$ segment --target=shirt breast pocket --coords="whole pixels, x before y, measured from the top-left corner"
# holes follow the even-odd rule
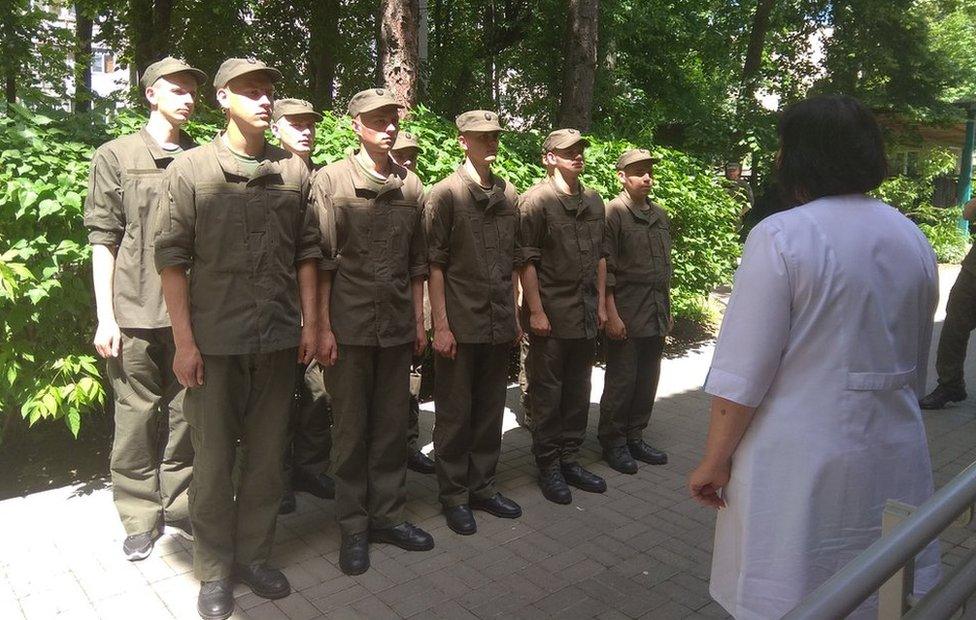
[[[127,169],[122,185],[122,202],[126,220],[124,244],[130,246],[132,250],[141,252],[153,246],[153,235],[151,229],[160,195],[164,169]]]
[[[390,209],[389,215],[390,221],[389,249],[391,257],[396,261],[397,265],[407,266],[409,262],[409,254],[413,236],[417,230],[418,207],[415,202],[394,200],[389,203]]]
[[[269,240],[272,250],[292,257],[299,236],[304,210],[301,203],[301,192],[298,186],[281,185],[283,186],[269,186],[267,190],[268,204],[274,225],[270,230]]]
[[[200,267],[211,271],[229,273],[246,273],[250,270],[247,254],[247,231],[244,211],[247,205],[248,197],[241,192],[211,191],[200,189],[197,194],[197,218],[195,230],[195,250],[197,257],[195,264]]]

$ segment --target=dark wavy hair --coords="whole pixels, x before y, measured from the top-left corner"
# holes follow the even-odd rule
[[[781,116],[778,126],[780,144],[777,171],[783,197],[791,205],[802,204],[821,197],[854,193],[865,193],[878,187],[887,176],[888,170],[882,133],[872,113],[856,99],[842,95],[813,97],[790,106]]]

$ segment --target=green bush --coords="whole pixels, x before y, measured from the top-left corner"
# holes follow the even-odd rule
[[[143,113],[126,111],[113,116],[109,124],[99,114],[51,117],[36,115],[17,105],[0,109],[0,217],[4,223],[0,233],[0,325],[6,345],[0,351],[0,412],[18,411],[32,424],[41,419],[63,419],[76,436],[84,413],[100,408],[106,397],[100,378],[102,363],[94,357],[91,341],[95,325],[90,282],[90,251],[82,221],[87,172],[94,147],[111,137],[136,131],[146,121]],[[700,319],[703,299],[716,284],[729,282],[739,250],[735,230],[738,208],[703,163],[675,150],[655,149],[663,158],[656,168],[655,198],[668,212],[672,223],[675,309],[676,315]],[[419,175],[429,184],[450,174],[462,160],[453,124],[420,107],[403,125],[416,134],[423,147],[419,162]],[[536,133],[505,133],[496,170],[522,191],[544,176],[540,158],[541,136]],[[591,137],[583,182],[609,200],[620,191],[613,165],[628,143]],[[355,141],[348,118],[326,114],[319,127],[312,159],[325,164],[343,158]],[[186,129],[201,143],[213,138],[222,123],[220,115],[205,110]]]

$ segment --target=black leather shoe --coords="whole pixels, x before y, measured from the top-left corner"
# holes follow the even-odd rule
[[[931,410],[943,409],[949,402],[959,402],[967,399],[967,394],[964,388],[956,387],[947,387],[939,384],[934,390],[919,401],[920,409]]]
[[[572,497],[571,492],[563,475],[559,468],[552,467],[544,470],[540,470],[538,483],[543,494],[546,499],[552,502],[560,504],[568,504],[572,502]]]
[[[408,469],[423,474],[431,474],[435,473],[435,464],[433,460],[425,455],[419,450],[415,450],[408,456],[407,463]]]
[[[370,541],[375,542],[392,544],[408,551],[425,551],[433,549],[434,541],[430,534],[408,522],[404,522],[394,527],[370,530]]]
[[[603,478],[585,469],[578,463],[562,463],[561,470],[566,483],[587,492],[598,493],[602,493],[606,491],[606,483]]]
[[[233,586],[230,579],[221,579],[219,580],[202,582],[198,596],[197,610],[200,617],[206,620],[224,620],[230,617],[234,611],[235,605],[233,594]]]
[[[477,532],[477,525],[470,508],[466,505],[460,505],[443,509],[443,513],[446,519],[447,524],[451,530],[460,535],[471,535]]]
[[[472,509],[484,511],[497,517],[513,519],[522,516],[522,509],[518,504],[500,493],[496,493],[495,495],[487,499],[479,500],[472,500],[470,505]]]
[[[282,497],[278,513],[280,515],[284,515],[294,513],[297,507],[296,498],[294,492],[286,492]]]
[[[323,499],[334,499],[335,495],[335,482],[331,477],[323,473],[314,476],[296,475],[293,480],[293,488],[295,492],[302,491]]]
[[[668,463],[668,455],[664,452],[654,448],[642,440],[634,442],[629,442],[627,448],[633,458],[652,465],[662,465]]]
[[[343,536],[342,538],[339,556],[339,566],[343,573],[353,576],[361,574],[370,568],[369,547],[369,537],[366,531],[348,536]]]
[[[603,455],[604,461],[613,469],[621,473],[628,474],[635,474],[638,470],[638,464],[626,446],[612,446],[604,450]]]
[[[278,599],[288,596],[291,591],[290,585],[284,573],[277,569],[271,568],[262,562],[246,566],[238,565],[235,569],[235,574],[238,580],[249,587],[255,595],[268,599]]]

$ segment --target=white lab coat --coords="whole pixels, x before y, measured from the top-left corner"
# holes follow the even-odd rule
[[[767,218],[749,234],[704,391],[758,409],[734,455],[730,481],[724,491],[728,507],[718,511],[710,587],[711,594],[734,618],[779,618],[879,537],[882,512],[887,498],[918,505],[933,493],[930,460],[918,399],[923,390],[938,290],[936,261],[933,250],[918,228],[895,209],[861,194],[823,198]],[[919,557],[916,582],[924,588],[939,577],[938,546],[932,544]],[[876,615],[876,596],[856,611],[856,617]]]

